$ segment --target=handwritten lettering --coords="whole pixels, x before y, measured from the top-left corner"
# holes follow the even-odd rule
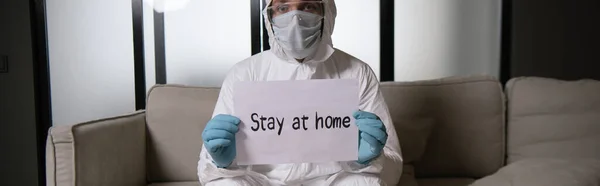
[[[315,115],[315,126],[316,130],[320,129],[336,129],[349,128],[350,126],[350,117],[348,116],[343,117],[338,117],[326,116],[325,118],[318,116],[318,112]]]
[[[264,116],[257,113],[251,113],[251,119],[254,124],[250,127],[252,131],[256,132],[259,131],[277,131],[277,135],[281,135],[284,124],[285,118]],[[335,116],[319,116],[317,112],[315,114],[315,130],[324,129],[345,129],[350,127],[351,118],[348,116],[339,117]],[[309,120],[309,117],[303,114],[302,117],[294,117],[292,120],[292,130],[299,130],[303,129],[304,131],[308,130],[307,124],[307,120]]]
[[[273,130],[278,130],[278,135],[281,135],[282,130],[285,118],[270,117],[266,117],[262,115],[256,114],[258,113],[254,113],[252,114],[251,115],[251,119],[256,125],[253,127],[251,127],[252,131],[258,131],[262,128],[262,131]],[[280,127],[277,129],[276,125]]]

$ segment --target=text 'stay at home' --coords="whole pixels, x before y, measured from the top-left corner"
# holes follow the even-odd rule
[[[251,127],[252,131],[256,132],[263,131],[277,131],[277,134],[280,135],[284,126],[285,120],[287,118],[281,117],[264,116],[256,113],[251,113],[251,119],[253,123]],[[350,116],[319,116],[318,112],[315,112],[314,130],[327,129],[342,129],[349,128],[351,120]],[[295,117],[291,120],[292,124],[291,127],[295,130],[310,130],[306,125],[306,121],[310,119],[307,115],[302,115],[302,117]]]

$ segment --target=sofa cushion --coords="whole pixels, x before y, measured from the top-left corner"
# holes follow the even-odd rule
[[[511,79],[507,85],[508,105],[508,162],[514,162],[528,158],[593,158],[600,159],[600,121],[600,81],[590,80],[566,81],[553,79],[533,77]]]
[[[142,185],[146,184],[145,147],[145,115],[143,110],[133,113],[70,125],[56,125],[50,128],[46,146],[46,186],[77,185]]]
[[[483,177],[493,173],[503,166],[504,162],[504,102],[502,89],[500,83],[492,77],[484,76],[461,77],[411,82],[387,82],[381,83],[381,89],[389,108],[400,142],[405,162],[414,163],[417,177]]]
[[[167,182],[165,183],[158,183],[150,184],[147,186],[200,186],[200,183],[198,182]]]
[[[148,133],[147,138],[148,142],[147,153],[147,165],[148,169],[147,178],[150,183],[159,182],[190,181],[198,181],[197,172],[197,165],[202,144],[201,134],[204,126],[211,117],[220,90],[216,88],[205,88],[189,87],[173,85],[157,85],[150,90],[147,103],[147,127]]]
[[[495,174],[476,181],[472,186],[596,186],[600,185],[600,160],[590,159],[525,159],[510,164],[507,166],[501,169]]]
[[[413,88],[408,88],[403,86],[403,83],[383,82],[380,86],[380,90],[382,91],[398,136],[401,147],[404,164],[411,164],[421,159],[427,145],[427,142],[433,128],[434,118],[421,114],[432,108],[427,106],[427,95],[423,93],[424,91]]]
[[[417,180],[415,177],[414,169],[413,165],[408,164],[404,164],[403,169],[403,171],[398,184],[396,185],[401,186],[418,186]]]
[[[418,182],[418,186],[467,186],[475,181],[474,179],[468,178],[432,178],[430,179],[421,179],[417,180]]]

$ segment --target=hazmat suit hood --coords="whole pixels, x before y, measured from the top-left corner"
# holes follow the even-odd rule
[[[315,54],[305,58],[303,62],[307,63],[316,62],[322,62],[327,60],[335,51],[333,47],[332,40],[332,35],[334,28],[335,23],[335,19],[337,15],[337,11],[336,6],[334,0],[322,0],[324,8],[324,14],[323,27],[320,41],[319,41],[317,50]],[[294,58],[287,55],[283,49],[276,40],[274,34],[271,23],[269,20],[269,16],[267,11],[263,11],[264,22],[268,32],[269,39],[269,43],[271,48],[271,52],[279,58],[283,60],[293,62],[297,62]],[[274,0],[266,0],[267,8]]]

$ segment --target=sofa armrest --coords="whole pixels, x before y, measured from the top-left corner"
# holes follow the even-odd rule
[[[47,141],[46,154],[47,186],[89,186],[98,185],[127,186],[146,185],[146,177],[145,150],[146,146],[145,111],[139,111],[131,114],[67,126],[55,126],[50,129]]]
[[[478,180],[470,186],[593,186],[600,185],[600,160],[596,159],[590,159],[580,158],[568,159],[564,158],[560,159],[548,158],[531,158],[517,161],[509,164],[498,171],[494,174]]]

